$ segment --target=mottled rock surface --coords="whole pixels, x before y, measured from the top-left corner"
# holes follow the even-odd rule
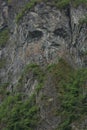
[[[6,1],[0,1],[0,32],[5,29],[9,30],[10,37],[8,41],[7,42],[6,46],[2,47],[0,47],[0,59],[6,59],[6,63],[4,67],[0,69],[0,81],[1,83],[10,81],[10,84],[8,90],[12,91],[12,87],[16,85],[25,66],[30,63],[36,63],[43,67],[49,64],[53,63],[57,63],[60,58],[66,59],[72,66],[76,68],[81,67],[87,67],[87,25],[86,23],[82,24],[81,25],[79,21],[87,15],[87,8],[82,6],[75,8],[71,6],[61,10],[53,6],[50,6],[50,3],[46,4],[43,2],[40,3],[35,5],[31,10],[27,11],[20,21],[16,24],[16,16],[22,9],[28,0],[25,1],[21,0],[16,0],[8,4]],[[42,121],[40,126],[38,126],[37,130],[54,130],[55,127],[56,129],[56,123],[58,126],[58,120],[60,123],[60,117],[57,117],[53,115],[51,115],[53,110],[52,109],[57,106],[56,98],[56,90],[51,88],[53,88],[51,81],[48,77],[48,81],[45,86],[46,86],[42,92],[44,94],[49,95],[47,99],[49,104],[52,104],[48,107],[46,107],[42,106],[41,111],[43,119],[43,124]],[[30,76],[27,82],[24,87],[26,94],[30,89],[29,90],[26,86],[27,83],[33,92],[33,88],[37,83],[36,79],[34,82],[34,80],[28,81],[33,78]],[[72,124],[72,129],[75,130],[80,130],[79,126],[75,124]],[[80,127],[81,127],[81,130],[85,130],[83,126],[86,125],[87,121],[85,120],[84,120]],[[52,90],[52,92],[49,93],[49,90]]]

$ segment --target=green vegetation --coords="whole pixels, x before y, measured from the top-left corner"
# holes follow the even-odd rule
[[[75,5],[73,6],[77,6],[81,4],[86,5],[87,5],[87,0],[76,0],[72,1],[72,0],[70,1]]]
[[[25,14],[25,12],[26,12],[30,9],[35,6],[36,3],[41,2],[41,0],[32,0],[30,1],[26,4],[22,10],[16,17],[16,22],[18,23],[20,20]]]
[[[83,24],[86,23],[87,25],[87,16],[84,17],[86,18],[82,18],[79,20],[79,24]]]
[[[9,33],[8,29],[3,29],[5,30],[0,31],[0,47],[4,47],[7,42],[9,38]]]
[[[86,56],[87,54],[87,49],[83,51],[82,54],[82,55]]]
[[[36,103],[36,95],[40,90],[42,86],[44,77],[44,73],[43,72],[39,66],[39,65],[34,64],[30,64],[25,67],[25,68],[20,79],[19,80],[17,88],[17,91],[15,94],[13,93],[6,92],[2,84],[1,90],[0,88],[3,98],[3,101],[0,107],[0,129],[5,130],[32,130],[36,127],[39,122],[40,119],[39,114],[39,108],[37,104]],[[39,81],[38,85],[35,90],[32,94],[32,95],[28,97],[28,94],[27,97],[25,92],[24,94],[22,90],[24,86],[25,85],[25,81],[28,75],[32,76],[31,75]],[[18,88],[20,88],[20,92],[18,89]],[[6,96],[4,95],[7,94]],[[21,92],[22,91],[22,94]]]
[[[32,95],[31,97],[24,101],[22,99],[22,95],[18,94],[14,95],[11,95],[7,97],[1,105],[0,108],[0,129],[5,130],[32,130],[36,127],[39,120],[39,116],[38,114],[39,108],[36,104],[35,95]]]
[[[17,87],[19,90],[20,91],[21,91],[25,83],[27,77],[30,75],[34,76],[34,78],[36,78],[38,82],[38,86],[37,84],[36,89],[37,93],[43,86],[45,75],[43,71],[40,67],[39,65],[35,64],[30,64],[26,65],[26,66],[23,72],[22,73],[22,74],[17,85]]]
[[[47,81],[46,76],[48,73],[50,77],[51,76],[53,81],[54,87],[56,87],[58,95],[58,100],[60,100],[60,109],[58,106],[58,110],[54,111],[55,114],[59,116],[61,116],[62,121],[61,122],[57,129],[58,130],[71,130],[71,124],[76,121],[80,122],[79,121],[86,115],[87,115],[87,102],[86,104],[87,96],[87,91],[86,93],[87,87],[87,69],[82,69],[76,70],[69,65],[68,63],[61,59],[60,59],[58,64],[47,65],[49,66],[43,70],[39,65],[35,64],[28,64],[25,68],[23,72],[21,78],[20,76],[19,82],[17,88],[17,92],[15,93],[8,93],[7,91],[7,95],[4,91],[7,88],[8,84],[9,83],[0,86],[2,86],[0,90],[0,96],[5,96],[5,98],[3,98],[3,101],[0,106],[0,129],[5,130],[32,130],[37,127],[38,124],[40,120],[39,112],[39,108],[36,102],[36,95],[38,95],[38,93],[42,88],[44,85],[44,81]],[[26,97],[26,93],[24,93],[22,89],[24,86],[26,82],[26,79],[29,79],[29,76],[33,78],[33,79],[37,79],[38,83],[38,84],[32,95],[28,97],[28,94]],[[48,99],[47,95],[44,94],[41,96],[41,100],[47,100],[48,102]],[[20,88],[20,91],[18,91],[18,88]],[[45,102],[48,106],[47,102]],[[22,90],[22,94],[21,92]]]
[[[0,59],[0,68],[1,70],[4,66],[5,68],[6,63],[6,59]]]
[[[71,124],[76,121],[78,121],[85,115],[87,115],[87,106],[86,102],[87,96],[87,92],[85,92],[86,90],[87,75],[87,69],[75,70],[64,61],[62,60],[60,60],[59,64],[55,65],[56,66],[52,69],[51,74],[52,72],[54,82],[56,87],[58,91],[58,100],[59,98],[61,102],[60,103],[60,109],[58,111],[58,115],[60,115],[62,119],[62,121],[59,127],[58,126],[58,130],[71,130]]]
[[[76,7],[77,6],[81,4],[87,5],[87,0],[50,0],[52,5],[53,5],[59,8],[64,8],[68,6],[70,4],[71,4]],[[21,12],[18,13],[16,17],[16,22],[18,23],[25,14],[26,12],[32,8],[38,3],[42,2],[43,0],[32,0],[28,2],[24,7]],[[45,2],[49,2],[49,0],[44,0],[44,3]],[[7,0],[9,1],[11,0]]]
[[[71,4],[75,7],[81,4],[85,4],[86,5],[87,4],[87,0],[54,0],[54,5],[55,5],[60,8],[63,8],[69,5],[70,4]]]
[[[7,90],[7,88],[9,84],[10,83],[1,83],[0,86],[0,101],[2,101],[6,98],[9,93]]]
[[[7,0],[8,4],[11,4],[12,0]]]
[[[63,8],[70,4],[71,0],[54,0],[54,5],[60,8]]]
[[[87,0],[54,0],[54,5],[55,5],[60,8],[63,8],[69,5],[70,4],[71,4],[75,7],[79,6],[80,4],[87,5]]]

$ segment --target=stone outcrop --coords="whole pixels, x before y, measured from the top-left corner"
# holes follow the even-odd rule
[[[79,67],[87,67],[87,24],[85,23],[81,24],[80,21],[82,19],[87,15],[87,8],[82,6],[75,8],[71,6],[61,10],[56,7],[50,5],[50,3],[45,4],[44,2],[37,4],[30,10],[25,13],[25,14],[17,24],[16,21],[16,16],[22,9],[25,4],[26,4],[27,0],[24,2],[21,0],[18,0],[14,2],[14,1],[9,4],[5,1],[0,1],[0,32],[5,29],[9,30],[10,37],[5,47],[0,48],[0,59],[6,59],[6,63],[5,67],[0,69],[0,79],[1,83],[10,81],[10,86],[9,84],[8,90],[12,91],[12,86],[16,85],[20,77],[21,73],[26,65],[26,64],[33,63],[39,64],[42,67],[52,63],[57,63],[60,58],[66,59],[72,66],[76,68]],[[43,122],[42,126],[47,126],[43,130],[51,130],[55,129],[56,123],[61,119],[53,117],[53,115],[48,116],[47,112],[44,118],[44,111],[42,107],[41,110],[42,114],[43,118]],[[52,90],[54,91],[54,95],[50,97],[50,95],[48,101],[49,103],[54,102],[53,106],[51,107],[55,107],[56,103],[54,100],[57,101],[56,100],[54,96],[56,92],[55,91],[57,90]],[[30,81],[33,83],[27,82],[30,86],[32,88],[37,81]],[[42,90],[44,91],[48,94],[47,86],[52,83],[48,83],[50,84],[46,84],[46,89]],[[75,124],[72,124],[72,126],[73,130],[81,129],[77,128],[76,128]],[[42,130],[40,126],[39,125],[38,130]],[[48,89],[52,89],[52,86],[49,86]],[[47,121],[45,119],[47,116],[49,117]],[[30,90],[24,90],[28,92]],[[46,111],[48,111],[49,108],[48,107]],[[84,129],[83,126],[81,130]],[[26,89],[26,84],[25,87]]]
[[[79,21],[86,16],[86,9],[81,6],[77,7],[79,8],[67,7],[66,9],[60,10],[59,9],[55,7],[51,7],[49,4],[47,5],[42,2],[42,3],[38,4],[32,9],[26,13],[25,13],[24,17],[20,20],[18,24],[15,23],[15,19],[18,7],[18,3],[15,1],[8,5],[4,2],[2,2],[1,11],[0,31],[4,30],[3,29],[8,27],[10,29],[9,31],[10,35],[9,44],[5,47],[7,48],[2,48],[2,51],[4,56],[8,55],[10,62],[9,66],[8,70],[7,71],[11,70],[9,68],[13,68],[13,70],[17,71],[17,72],[11,72],[17,76],[18,71],[21,71],[22,67],[24,67],[24,65],[28,63],[35,62],[42,65],[50,63],[57,62],[59,57],[60,58],[62,57],[68,60],[73,66],[78,67],[85,67],[87,63],[86,58],[87,60],[87,56],[86,53],[87,49],[86,40],[87,40],[86,35],[86,24],[80,24]],[[22,2],[21,5],[19,0],[19,2],[19,6],[24,5]],[[17,9],[14,8],[17,6]]]

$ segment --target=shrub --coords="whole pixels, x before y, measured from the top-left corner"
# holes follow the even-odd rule
[[[4,129],[9,130],[33,130],[37,125],[39,118],[38,113],[39,109],[37,105],[36,106],[35,97],[34,95],[24,101],[23,102],[20,94],[17,94],[13,96],[11,95],[7,97],[9,98],[6,98],[0,107],[0,126],[2,126],[1,129],[4,130]]]
[[[75,120],[79,121],[80,117],[81,119],[84,114],[87,114],[87,106],[83,102],[87,95],[85,93],[84,95],[85,84],[87,81],[87,69],[81,69],[75,70],[64,61],[62,59],[51,72],[52,73],[55,85],[58,91],[58,96],[59,94],[58,98],[60,101],[60,109],[58,110],[58,114],[61,116],[62,120],[61,124],[59,125],[58,130],[71,130],[71,124],[76,121]]]

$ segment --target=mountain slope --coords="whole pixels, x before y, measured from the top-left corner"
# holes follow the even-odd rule
[[[0,130],[50,130],[87,130],[87,109],[86,111],[87,105],[87,34],[87,1],[77,0],[73,1],[69,0],[55,1],[49,0],[51,1],[34,0],[28,1],[30,0],[10,0],[6,1],[1,0],[0,3],[0,104]]]

